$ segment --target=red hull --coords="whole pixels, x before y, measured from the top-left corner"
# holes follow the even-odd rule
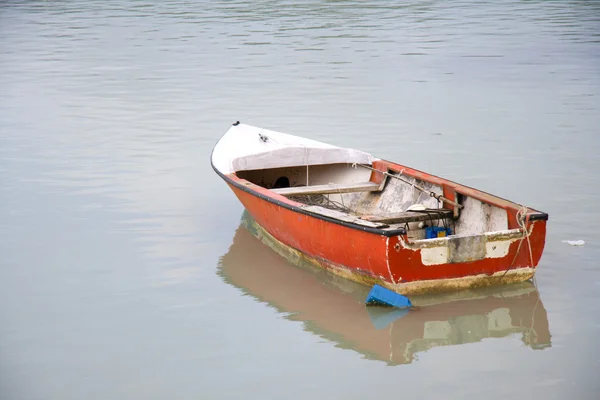
[[[531,231],[527,241],[522,236],[503,242],[506,250],[501,256],[487,257],[472,260],[468,259],[433,265],[424,261],[427,257],[422,254],[425,249],[411,248],[406,235],[389,235],[361,227],[338,223],[300,211],[297,203],[238,177],[233,173],[224,178],[245,208],[266,232],[283,245],[299,252],[315,263],[347,278],[369,284],[379,283],[402,293],[415,293],[483,286],[527,280],[532,277],[542,255],[545,241],[547,214],[534,212],[526,219],[526,228]],[[459,193],[472,197],[506,210],[509,229],[518,229],[517,220],[518,205],[485,193],[402,166],[378,160],[376,167],[392,169],[442,186],[446,197],[452,199]],[[375,172],[370,180],[377,182],[378,177]]]

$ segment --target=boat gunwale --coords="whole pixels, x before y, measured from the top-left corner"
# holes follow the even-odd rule
[[[387,228],[376,228],[368,227],[353,223],[344,221],[308,211],[300,207],[278,199],[274,196],[281,196],[274,192],[268,195],[256,190],[241,183],[240,181],[244,181],[256,186],[251,182],[237,176],[237,170],[230,174],[225,174],[216,167],[213,161],[214,152],[218,144],[227,133],[226,131],[212,148],[210,159],[211,167],[225,182],[243,191],[261,199],[292,211],[346,227],[353,229],[388,237],[392,237],[400,235],[407,235],[406,228],[391,229]],[[484,191],[455,182],[445,178],[412,168],[407,168],[424,176],[430,177],[437,181],[449,183],[455,186],[455,190],[460,193],[459,188],[465,188],[511,204],[515,209],[520,205],[512,201]],[[530,211],[534,211],[534,213],[527,213],[529,221],[544,221],[548,220],[548,214],[532,208],[526,207]],[[378,158],[376,160],[400,167],[404,167],[394,162]],[[230,175],[234,175],[237,179],[233,179]],[[235,126],[240,123],[237,122],[232,125]]]

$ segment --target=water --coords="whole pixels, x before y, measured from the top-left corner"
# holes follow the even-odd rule
[[[594,398],[598,389],[600,290],[598,216],[594,206],[600,199],[600,140],[600,2],[473,2],[305,1],[168,2],[150,1],[61,1],[0,2],[0,392],[2,399],[157,398],[276,398],[465,397]],[[497,289],[461,303],[443,302],[389,323],[385,315],[370,315],[360,304],[363,289],[284,262],[240,228],[243,209],[209,166],[210,150],[223,132],[236,120],[360,149],[518,201],[551,214],[546,249],[537,274],[537,288]],[[515,330],[497,330],[509,314]],[[584,247],[571,247],[562,240],[586,240]]]

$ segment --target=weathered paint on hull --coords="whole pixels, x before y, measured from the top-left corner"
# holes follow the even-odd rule
[[[235,194],[256,222],[260,237],[278,253],[292,261],[303,259],[345,278],[368,285],[379,284],[402,294],[413,294],[481,287],[525,281],[532,278],[542,253],[545,237],[546,221],[533,221],[527,226],[531,230],[529,241],[507,237],[505,256],[470,260],[466,256],[465,261],[430,265],[424,265],[423,250],[431,246],[427,244],[417,248],[406,248],[405,238],[398,236],[389,237],[329,222],[322,219],[299,213],[263,199],[233,185],[228,184]],[[529,242],[532,250],[530,255]]]

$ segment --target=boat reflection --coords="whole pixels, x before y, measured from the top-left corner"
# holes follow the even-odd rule
[[[541,349],[552,346],[546,311],[535,286],[529,282],[499,287],[426,296],[410,297],[416,309],[410,311],[377,307],[367,307],[363,304],[369,288],[341,278],[299,260],[291,263],[273,250],[273,243],[260,240],[260,229],[245,211],[228,252],[221,258],[218,274],[229,284],[287,314],[289,319],[303,322],[306,330],[327,339],[341,348],[352,349],[370,359],[380,360],[392,365],[411,363],[417,353],[439,346],[454,345],[477,342],[485,338],[497,338],[519,333],[523,343],[533,349]]]

